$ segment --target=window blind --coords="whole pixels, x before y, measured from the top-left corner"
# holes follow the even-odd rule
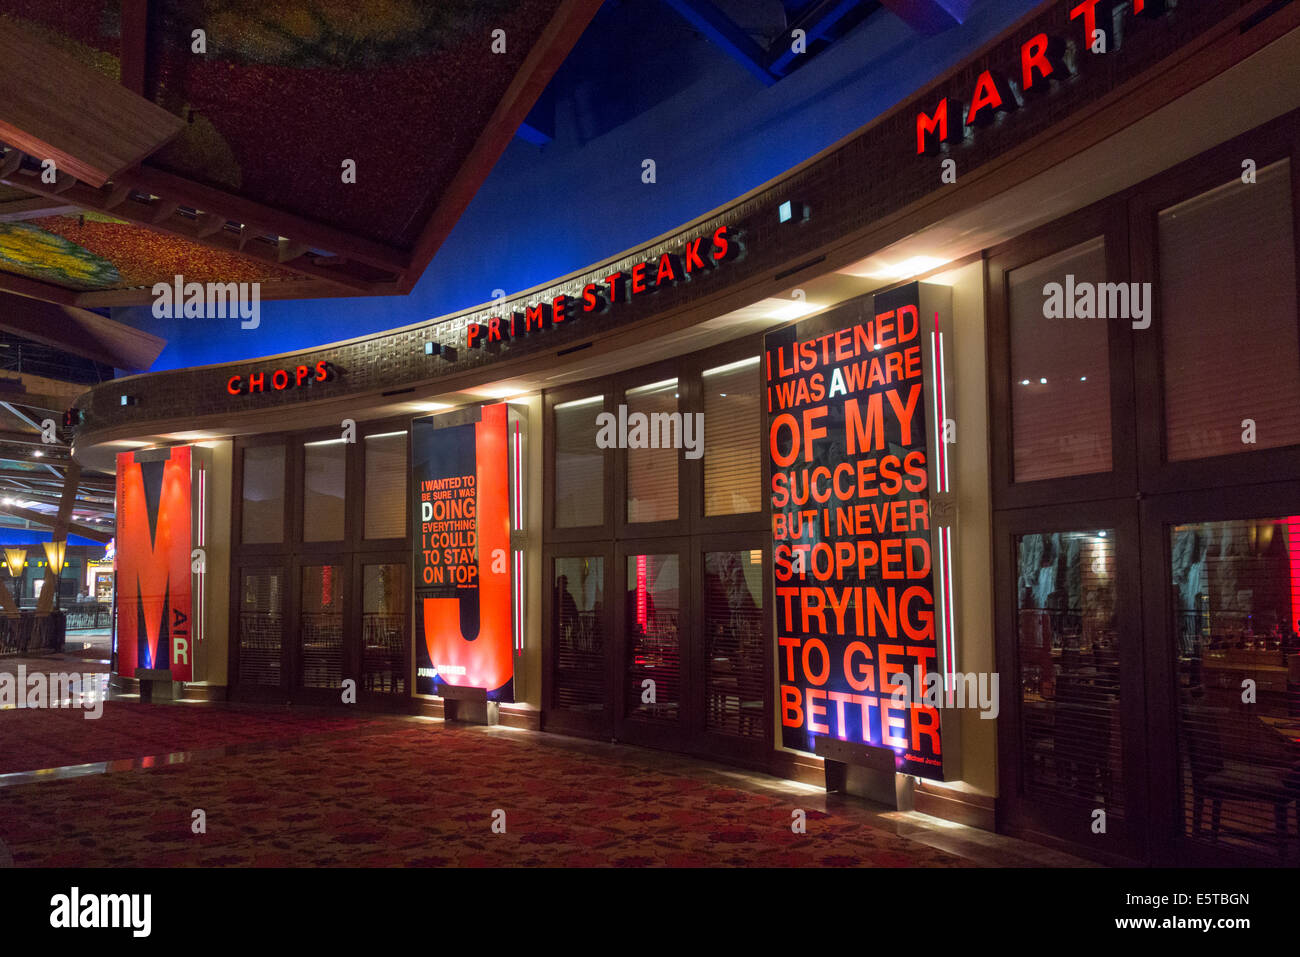
[[[1289,161],[1284,160],[1259,170],[1254,185],[1236,180],[1161,211],[1158,218],[1161,332],[1163,337],[1167,460],[1184,460],[1300,443],[1300,335],[1297,331],[1295,258]],[[1253,432],[1253,444],[1243,441],[1248,429]]]
[[[1104,318],[1046,318],[1044,312],[1046,284],[1060,283],[1063,295],[1068,275],[1076,288],[1080,282],[1106,282],[1104,240],[1100,237],[1009,272],[1011,386],[1015,481],[1021,482],[1110,471],[1112,466],[1108,330]]]
[[[759,357],[749,359],[702,372],[705,429],[704,464],[704,514],[710,516],[748,513],[761,511],[763,438],[761,419],[763,406],[758,376]]]

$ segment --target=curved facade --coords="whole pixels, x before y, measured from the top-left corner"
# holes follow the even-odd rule
[[[1297,16],[1293,9],[1190,1],[1172,7],[1117,8],[1104,55],[1088,48],[1084,16],[1068,3],[1042,7],[886,115],[760,188],[621,255],[496,302],[378,334],[260,359],[132,376],[94,387],[80,401],[75,455],[89,462],[147,461],[178,445],[207,448],[204,487],[204,648],[193,680],[215,697],[332,702],[339,678],[358,679],[372,707],[409,711],[483,708],[524,726],[648,743],[808,780],[845,772],[844,787],[893,798],[897,784],[918,809],[1119,860],[1253,860],[1277,836],[1249,804],[1228,807],[1245,839],[1205,837],[1182,809],[1205,785],[1202,697],[1228,669],[1210,625],[1187,625],[1187,614],[1247,615],[1223,571],[1234,551],[1184,555],[1207,541],[1287,542],[1231,575],[1260,575],[1259,602],[1300,578],[1288,498],[1300,482],[1300,428],[1272,405],[1294,377],[1258,394],[1260,412],[1224,405],[1223,416],[1268,422],[1268,441],[1212,450],[1177,422],[1186,394],[1160,390],[1197,351],[1197,274],[1261,289],[1256,315],[1292,312],[1251,335],[1289,351],[1295,327],[1294,219],[1254,234],[1273,269],[1247,283],[1239,263],[1178,232],[1174,219],[1199,215],[1230,239],[1247,197],[1222,198],[1235,182],[1294,215],[1298,181]],[[927,418],[925,522],[909,528],[925,545],[945,670],[985,680],[969,706],[944,712],[941,767],[896,775],[872,763],[887,746],[843,751],[811,708],[792,707],[795,665],[784,639],[777,487],[776,343],[870,327],[880,350],[886,317],[910,308],[930,324],[909,334],[935,349],[915,375]],[[499,560],[507,565],[512,683],[510,695],[457,693],[430,626],[445,574],[495,575],[486,556],[430,558],[426,535],[484,534],[472,516],[433,513],[465,498],[453,490],[498,483]],[[640,413],[683,424],[701,415],[707,439],[699,450],[604,441],[600,429]],[[1229,604],[1193,584],[1168,608],[1168,574],[1212,579]],[[901,416],[881,444],[898,453],[914,440]],[[1052,314],[1049,286],[1069,283],[1072,313]],[[478,611],[459,622],[465,640],[492,617],[477,591]],[[1094,842],[1087,811],[1108,808],[1114,826]],[[644,683],[674,689],[664,702],[637,698]],[[828,743],[795,748],[792,727]],[[1086,309],[1075,282],[1098,287]],[[1244,156],[1259,178],[1241,180]],[[1224,718],[1222,735],[1247,734]]]

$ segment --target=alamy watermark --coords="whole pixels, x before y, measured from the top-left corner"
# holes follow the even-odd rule
[[[597,431],[596,444],[600,449],[619,448],[632,449],[663,448],[684,449],[686,459],[699,459],[703,454],[704,430],[704,413],[658,412],[648,413],[638,412],[629,413],[626,404],[618,406],[618,413],[602,412],[596,418]]]
[[[67,894],[57,894],[51,897],[50,927],[58,929],[99,928],[129,929],[136,938],[149,937],[151,932],[152,895],[147,893],[115,894],[102,894],[84,893],[74,885]]]
[[[260,282],[199,283],[185,281],[183,276],[176,275],[172,284],[160,281],[154,284],[151,291],[154,297],[152,313],[155,318],[239,318],[241,329],[251,330],[260,327]]]
[[[912,677],[905,672],[888,675],[887,680],[893,689],[890,698],[895,707],[906,708],[915,703],[922,706],[938,709],[979,709],[981,719],[996,719],[1000,710],[998,673],[954,673],[923,672],[920,665],[914,665]]]
[[[1133,329],[1145,329],[1150,326],[1153,296],[1151,283],[1096,283],[1085,281],[1076,283],[1073,274],[1066,274],[1065,284],[1050,282],[1043,286],[1043,314],[1045,318],[1097,318],[1101,319],[1114,318],[1131,320]]]
[[[0,672],[0,709],[83,709],[87,720],[97,719],[102,716],[105,693],[103,688],[107,675],[92,673],[54,673],[36,672],[28,675],[26,665],[19,665],[15,673]]]

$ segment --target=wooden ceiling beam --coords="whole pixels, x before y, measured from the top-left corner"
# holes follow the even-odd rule
[[[80,182],[59,193],[56,185],[42,184],[37,176],[30,176],[18,171],[7,177],[0,177],[0,182],[33,193],[74,203],[82,208],[101,211],[116,218],[150,229],[169,233],[199,245],[250,258],[312,278],[334,283],[352,295],[369,295],[375,287],[374,282],[316,266],[303,256],[281,263],[279,244],[252,241],[248,228],[239,236],[223,229],[210,230],[210,222],[178,215],[179,203],[175,197],[160,197],[154,202],[144,203],[130,197],[130,188],[122,193],[122,184],[115,181],[110,188],[95,188]]]
[[[7,329],[32,340],[66,352],[129,371],[144,371],[152,365],[166,343],[164,339],[84,309],[22,297],[0,295],[0,328]]]
[[[197,209],[219,213],[229,220],[255,226],[261,231],[288,237],[307,246],[326,250],[386,271],[402,273],[410,266],[410,256],[405,251],[276,209],[189,180],[145,164],[123,173],[118,179],[140,192],[170,198]]]
[[[16,296],[38,300],[63,306],[75,306],[78,296],[78,292],[48,283],[9,273],[0,270],[0,291],[11,293]],[[4,314],[0,311],[0,322]]]
[[[48,197],[34,196],[29,198],[0,203],[0,222],[12,222],[78,212],[80,208]]]
[[[126,168],[137,164],[179,133],[185,121],[97,71],[69,53],[45,43],[13,20],[0,19],[0,60],[5,66],[5,82],[0,88],[0,139],[38,158],[53,160],[57,169],[99,187]]]

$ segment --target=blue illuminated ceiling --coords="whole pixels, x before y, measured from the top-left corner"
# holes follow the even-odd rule
[[[296,350],[393,328],[485,303],[498,290],[514,293],[604,259],[684,223],[772,179],[874,119],[969,55],[1037,6],[1032,0],[799,0],[606,0],[410,294],[403,296],[261,302],[262,320],[257,330],[193,320],[155,319],[146,308],[113,309],[113,316],[168,340],[154,370],[229,361]],[[791,30],[806,30],[806,53],[792,55]],[[655,183],[642,181],[643,160],[656,161]]]

